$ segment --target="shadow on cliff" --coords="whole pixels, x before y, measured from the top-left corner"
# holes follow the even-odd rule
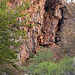
[[[53,43],[56,43],[57,41],[56,37],[56,33],[60,30],[61,26],[61,25],[63,22],[63,17],[64,19],[63,14],[63,4],[62,0],[46,0],[44,7],[45,12],[43,16],[44,16],[43,25],[42,26],[41,33],[41,37],[40,35],[38,39],[39,45],[43,46],[47,46]]]

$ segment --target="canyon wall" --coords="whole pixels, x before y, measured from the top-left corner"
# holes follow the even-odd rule
[[[62,15],[61,9],[64,7],[64,1],[62,0],[30,0],[30,1],[32,4],[30,8],[27,9],[29,10],[26,10],[30,16],[30,20],[29,23],[31,24],[35,24],[34,26],[25,28],[24,26],[24,30],[28,31],[27,32],[27,34],[28,38],[26,39],[25,40],[25,41],[22,46],[22,49],[20,53],[20,58],[21,62],[23,62],[30,57],[33,52],[36,52],[37,49],[39,49],[39,46],[47,46],[55,43],[56,32],[58,31],[58,27],[60,26],[59,24],[60,18],[61,20],[63,16]],[[15,4],[20,5],[21,2],[22,4],[22,1],[20,0],[9,0],[10,5],[14,6]]]

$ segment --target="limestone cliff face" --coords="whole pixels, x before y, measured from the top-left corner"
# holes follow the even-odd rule
[[[45,3],[45,4],[44,8],[45,12],[43,15],[43,17],[44,17],[41,31],[41,35],[38,37],[38,41],[40,45],[48,45],[54,42],[55,42],[55,35],[57,30],[57,26],[59,21],[62,17],[60,8],[64,7],[63,6],[63,5],[62,1],[56,0],[50,1],[52,0],[47,0]]]
[[[30,22],[31,24],[35,24],[33,27],[29,28],[29,27],[24,29],[27,31],[27,35],[28,37],[25,41],[22,47],[21,56],[21,61],[25,61],[25,59],[29,58],[31,54],[31,53],[35,51],[39,45],[46,46],[51,44],[55,42],[56,31],[58,30],[59,22],[59,21],[62,17],[61,10],[62,7],[64,7],[64,3],[63,0],[31,0],[29,1],[33,4],[31,6],[27,11],[30,15]],[[19,5],[21,2],[21,0],[9,0],[9,2],[15,4]]]

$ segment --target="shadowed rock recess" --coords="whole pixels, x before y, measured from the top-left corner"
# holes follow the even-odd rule
[[[63,0],[31,0],[30,2],[32,3],[31,7],[27,10],[28,14],[30,14],[30,22],[31,24],[35,24],[34,26],[30,28],[30,27],[25,28],[26,32],[27,30],[27,34],[28,38],[26,39],[25,40],[24,45],[23,43],[22,49],[20,55],[21,53],[20,58],[20,60],[23,62],[30,57],[32,52],[36,52],[36,48],[37,50],[39,45],[43,46],[47,46],[51,44],[55,43],[56,32],[57,32],[59,28],[57,28],[61,25],[59,25],[59,21],[62,19],[62,15],[61,10],[64,6],[64,4]],[[14,1],[8,0],[12,3],[17,4],[19,5],[21,0],[12,0]],[[13,2],[15,1],[16,3]]]

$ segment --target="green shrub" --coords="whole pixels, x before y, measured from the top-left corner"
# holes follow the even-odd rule
[[[68,57],[63,57],[65,58],[58,62],[60,63],[57,64],[58,68],[56,74],[57,75],[71,75],[73,73],[74,67],[72,66],[73,64],[73,58],[71,58],[67,56]]]
[[[29,75],[71,75],[74,71],[75,68],[72,66],[73,65],[73,58],[71,58],[67,56],[65,57],[61,60],[59,62],[54,62],[54,60],[51,59],[52,55],[51,55],[51,51],[50,50],[45,50],[42,48],[42,51],[40,51],[39,55],[35,56],[29,60],[33,60],[33,62],[30,63],[30,65],[27,68],[25,68],[25,70]],[[47,52],[48,54],[45,53]],[[44,57],[46,58],[45,60]],[[46,59],[48,59],[47,61]],[[48,57],[47,56],[48,55]],[[43,56],[45,56],[43,57]],[[42,52],[43,51],[43,52]],[[48,51],[48,52],[47,51]],[[50,53],[49,52],[50,52]],[[51,55],[51,56],[50,55]],[[50,57],[50,58],[49,58]]]
[[[73,72],[74,68],[72,65],[73,63],[73,59],[71,58],[65,58],[62,60],[58,63],[57,63],[50,61],[39,63],[37,65],[32,63],[32,64],[29,65],[28,70],[28,74],[31,75],[69,75],[73,74],[74,70]]]
[[[34,55],[34,57],[30,59],[32,61],[36,63],[40,63],[46,61],[50,61],[48,60],[52,59],[53,53],[49,50],[47,48],[47,50],[42,47],[41,46],[41,50],[38,50],[38,54],[36,55]]]

